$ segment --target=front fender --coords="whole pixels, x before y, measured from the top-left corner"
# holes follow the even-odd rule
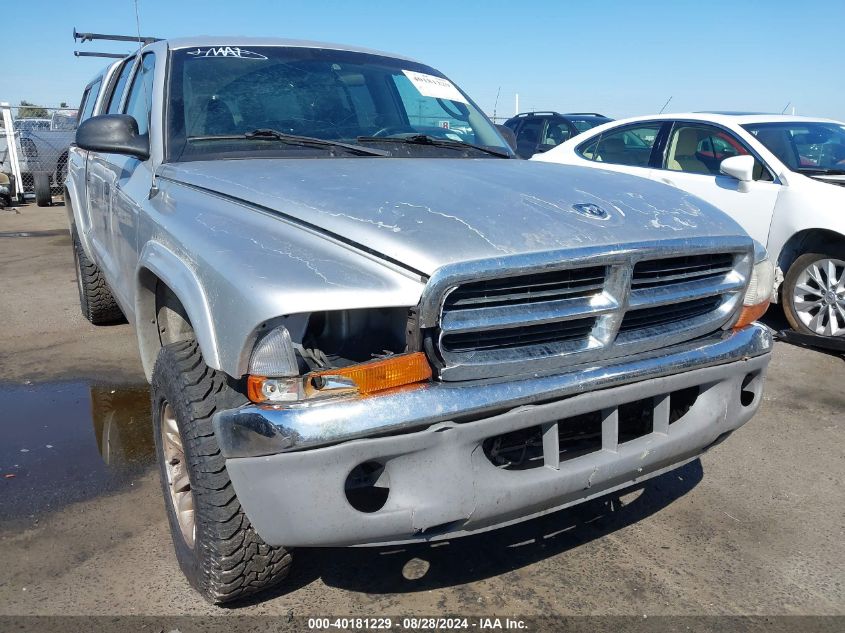
[[[773,260],[786,269],[800,252],[794,250],[795,242],[794,237],[809,232],[824,232],[845,237],[845,188],[836,185],[818,182],[800,175],[792,175],[790,185],[783,188],[778,199],[770,231],[767,248]]]
[[[75,178],[71,176],[71,169],[75,168],[69,162],[69,176],[65,182],[66,211],[70,228],[76,227],[76,231],[86,255],[93,261],[97,261],[92,257],[92,249],[88,239],[91,224],[90,217],[86,204],[86,192],[80,190]],[[82,170],[84,171],[85,167],[83,162]]]
[[[206,364],[215,369],[221,369],[217,339],[207,296],[198,278],[188,265],[173,252],[160,243],[152,241],[146,244],[140,256],[136,273],[137,291],[135,295],[136,325],[140,346],[143,366],[147,377],[151,377],[156,355],[148,351],[158,349],[159,332],[156,321],[155,290],[147,287],[150,273],[168,286],[179,299],[188,317]]]

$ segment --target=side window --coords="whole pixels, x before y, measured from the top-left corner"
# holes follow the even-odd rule
[[[147,53],[142,58],[129,90],[124,113],[133,116],[137,121],[140,134],[147,134],[149,129],[155,59],[154,53]]]
[[[653,147],[659,133],[661,124],[656,123],[629,127],[603,134],[579,147],[577,151],[582,157],[592,161],[631,166],[648,167]]]
[[[120,71],[108,104],[107,113],[111,114],[118,113],[123,94],[134,64],[134,57],[125,61]]]
[[[93,111],[101,86],[102,80],[98,79],[87,87],[84,93],[82,101],[80,105],[78,124],[86,120],[92,116]]]
[[[540,143],[542,133],[545,126],[545,119],[541,118],[530,118],[525,120],[517,135],[517,142],[529,145],[536,145]]]
[[[709,175],[720,175],[720,163],[727,158],[749,154],[749,150],[735,137],[722,129],[713,126],[697,124],[693,125],[675,124],[669,140],[665,166],[667,170]],[[771,173],[756,159],[753,175],[755,180],[772,180]]]
[[[570,138],[570,129],[567,123],[561,120],[550,120],[541,144],[550,148],[560,144]]]

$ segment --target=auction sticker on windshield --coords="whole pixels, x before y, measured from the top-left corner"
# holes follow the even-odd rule
[[[449,80],[428,74],[406,70],[402,71],[420,93],[421,95],[434,98],[440,98],[463,103],[468,103],[466,99],[455,86]]]

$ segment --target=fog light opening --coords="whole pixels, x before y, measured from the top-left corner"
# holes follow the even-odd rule
[[[364,513],[373,513],[383,508],[387,501],[390,491],[388,474],[383,464],[373,461],[367,461],[355,467],[347,477],[345,484],[345,492],[347,500],[354,509]]]
[[[740,402],[743,407],[749,407],[755,402],[758,390],[758,380],[759,373],[749,373],[744,378],[741,385],[740,394]]]

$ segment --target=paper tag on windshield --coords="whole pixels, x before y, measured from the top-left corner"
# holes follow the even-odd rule
[[[449,80],[431,75],[407,70],[402,71],[420,93],[424,96],[435,98],[440,98],[467,104],[467,101],[457,88]]]

